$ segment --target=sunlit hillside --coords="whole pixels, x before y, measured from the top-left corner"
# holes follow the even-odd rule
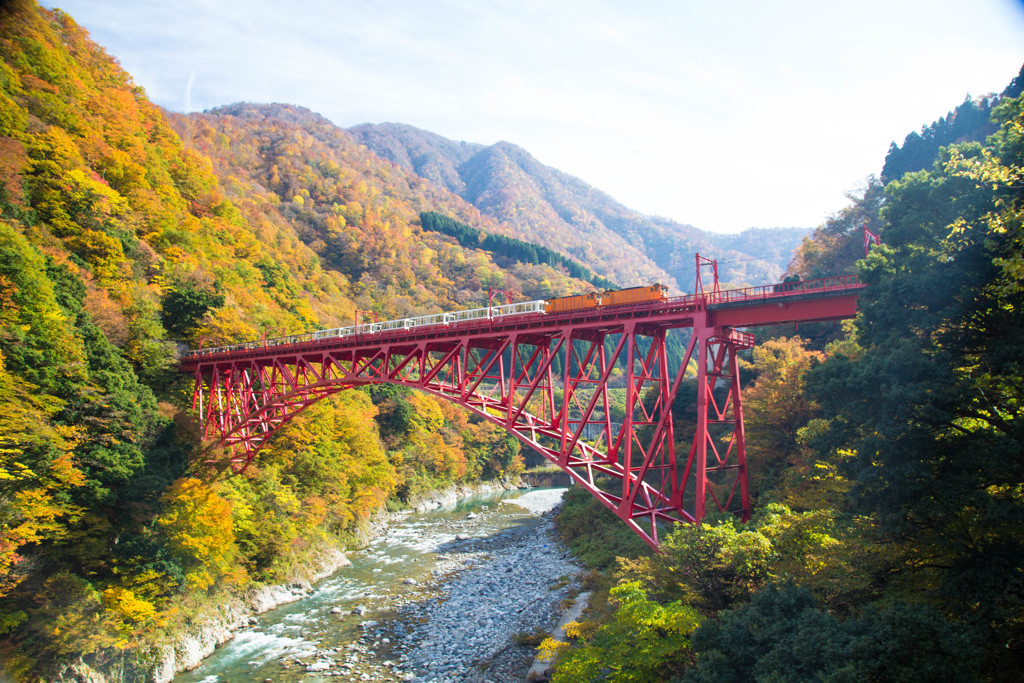
[[[241,106],[191,117],[169,116],[68,15],[22,0],[0,9],[0,400],[5,408],[0,418],[0,662],[16,680],[38,680],[71,660],[145,670],[154,647],[253,582],[290,581],[314,557],[349,543],[387,498],[400,502],[443,485],[513,476],[524,467],[518,441],[448,405],[401,390],[350,391],[316,405],[285,428],[244,476],[225,477],[215,465],[221,454],[203,449],[191,414],[191,379],[176,372],[179,345],[210,345],[324,328],[352,320],[358,310],[391,317],[480,305],[491,286],[543,298],[593,287],[550,265],[497,265],[489,254],[419,228],[419,212],[434,210],[491,230],[495,225],[462,200],[374,156],[328,123],[300,108]]]
[[[662,218],[647,216],[623,206],[605,193],[574,177],[538,162],[527,150],[504,141],[489,146],[453,141],[406,124],[357,125],[348,131],[371,150],[406,169],[447,188],[502,224],[499,228],[511,236],[553,248],[596,269],[598,273],[626,286],[660,280],[688,292],[694,287],[694,252],[719,260],[722,280],[736,284],[761,284],[778,281],[791,253],[810,229],[798,228],[751,229],[736,235],[718,235]]]

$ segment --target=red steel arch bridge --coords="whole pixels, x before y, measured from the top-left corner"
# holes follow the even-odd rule
[[[754,345],[753,335],[741,331],[745,327],[835,320],[854,317],[861,284],[854,275],[720,291],[716,275],[710,291],[701,286],[699,256],[696,294],[650,302],[599,307],[549,314],[535,309],[508,315],[509,307],[495,307],[477,319],[442,318],[414,327],[382,323],[188,352],[181,361],[181,370],[195,375],[193,406],[201,419],[203,439],[222,445],[235,472],[243,471],[277,429],[316,401],[348,388],[379,383],[404,384],[460,405],[502,427],[569,474],[655,549],[663,523],[682,522],[699,523],[709,510],[728,511],[749,519],[750,509],[737,353]],[[681,362],[670,367],[665,335],[678,328],[691,332]],[[696,423],[673,414],[677,396],[696,409]]]

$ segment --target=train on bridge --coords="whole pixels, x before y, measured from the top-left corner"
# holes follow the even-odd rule
[[[667,287],[661,284],[643,286],[543,300],[538,300],[444,313],[439,313],[386,321],[378,321],[355,325],[322,330],[310,333],[205,349],[190,350],[189,355],[202,355],[260,347],[297,343],[305,341],[343,338],[356,335],[398,330],[408,330],[471,321],[504,319],[508,317],[530,314],[552,314],[572,312],[589,309],[663,301],[667,299]]]

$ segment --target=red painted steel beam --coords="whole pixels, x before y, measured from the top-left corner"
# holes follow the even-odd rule
[[[857,293],[809,295],[754,303],[750,301],[709,305],[708,317],[710,325],[721,327],[746,327],[781,324],[827,321],[851,318],[857,314]]]
[[[630,319],[672,327],[689,327],[708,310],[757,309],[772,303],[796,302],[811,297],[854,297],[863,287],[853,275],[801,283],[792,283],[717,292],[700,299],[691,295],[655,302],[604,307],[551,315],[535,314],[508,317],[499,321],[488,320],[462,322],[408,330],[397,330],[358,334],[343,338],[329,338],[284,344],[274,339],[247,343],[252,348],[207,354],[200,349],[185,356],[180,363],[181,371],[192,372],[197,364],[212,360],[225,361],[241,358],[261,358],[271,354],[281,355],[289,351],[300,354],[313,349],[343,349],[365,347],[374,348],[384,342],[404,341],[410,343],[428,340],[456,340],[473,335],[492,336],[521,331],[542,336],[575,324],[584,325],[599,333],[603,322],[611,330]],[[790,318],[746,323],[751,325],[809,322],[808,318]],[[815,319],[837,319],[833,316]]]

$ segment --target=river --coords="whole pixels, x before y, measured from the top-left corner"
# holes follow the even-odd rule
[[[564,489],[536,489],[475,496],[450,507],[422,513],[407,513],[362,550],[348,554],[352,563],[314,586],[310,596],[262,614],[191,672],[175,676],[175,683],[221,683],[340,680],[501,683],[523,679],[535,651],[526,635],[551,630],[567,597],[578,589],[579,572],[553,534],[549,511],[560,499]]]

